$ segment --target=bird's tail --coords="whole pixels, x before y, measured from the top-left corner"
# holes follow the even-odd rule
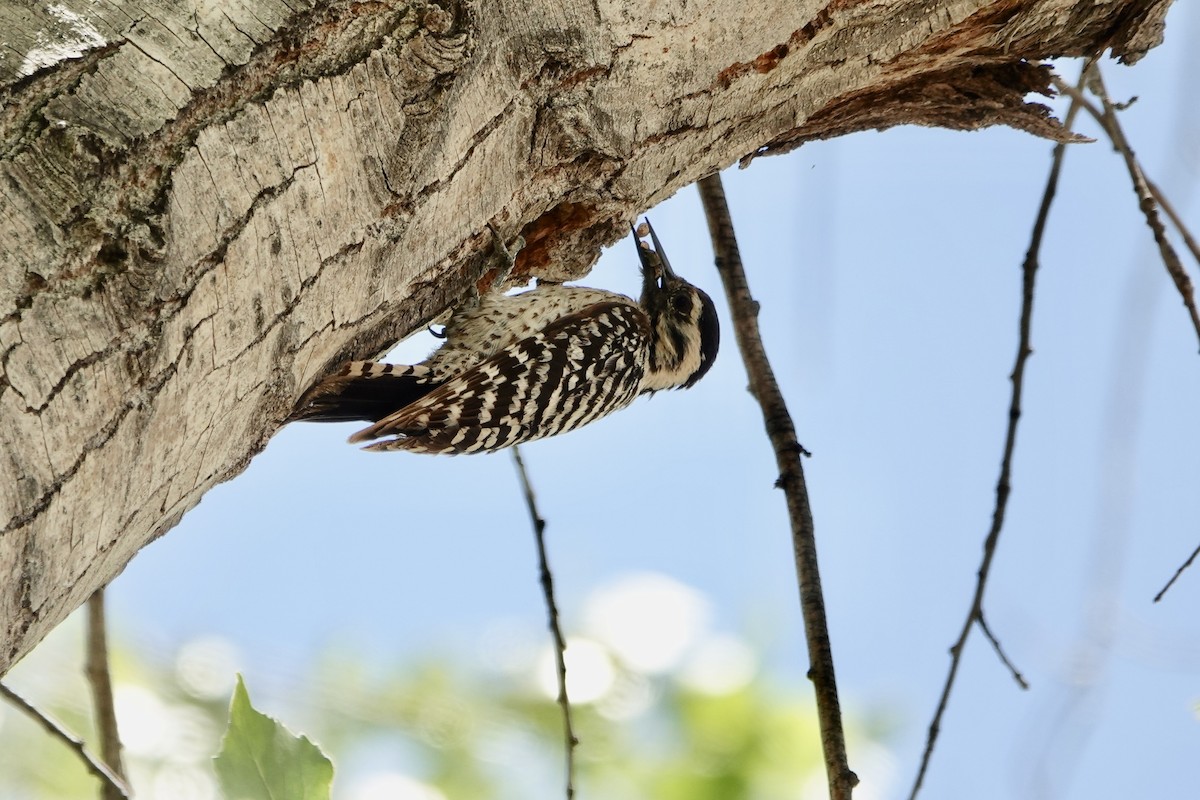
[[[360,361],[347,363],[335,373],[323,379],[304,394],[287,421],[339,422],[348,421],[363,421],[376,422],[426,395],[442,383],[434,379],[428,367],[390,364]]]

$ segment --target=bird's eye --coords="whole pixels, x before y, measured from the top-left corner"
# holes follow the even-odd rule
[[[673,308],[678,314],[685,315],[690,312],[692,305],[692,299],[688,294],[684,293],[673,295],[671,302]]]

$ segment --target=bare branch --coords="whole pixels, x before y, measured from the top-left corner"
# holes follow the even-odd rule
[[[1029,685],[1025,678],[1008,657],[998,639],[991,630],[986,620],[986,616],[981,611],[977,621],[985,636],[992,645],[995,652],[1021,689],[1027,690]]]
[[[1104,128],[1116,150],[1122,154],[1134,184],[1143,211],[1159,245],[1165,265],[1191,314],[1194,326],[1200,336],[1200,321],[1197,317],[1192,284],[1172,246],[1166,241],[1165,232],[1154,207],[1156,202],[1177,229],[1193,258],[1200,264],[1200,246],[1157,184],[1146,176],[1129,145],[1117,120],[1116,112],[1125,106],[1110,102],[1097,68],[1096,80],[1091,84],[1104,106],[1103,111],[1084,96],[1081,89],[1063,84],[1060,79],[1055,78],[1056,88],[1072,97],[1073,103],[1081,106]],[[1199,545],[1154,597],[1154,602],[1159,602],[1184,571],[1186,571],[1200,554]]]
[[[751,392],[761,407],[766,430],[774,450],[780,475],[776,485],[784,490],[790,517],[803,620],[811,665],[808,673],[814,685],[819,723],[831,799],[848,800],[859,779],[849,767],[819,572],[813,522],[801,460],[806,452],[798,442],[794,425],[766,354],[758,328],[757,317],[759,306],[750,293],[720,176],[715,173],[697,182],[705,210],[717,265],[729,301],[738,345],[748,372]]]
[[[1159,602],[1184,571],[1188,569],[1200,554],[1200,546],[1197,547],[1186,560],[1184,563],[1179,566],[1174,574],[1170,579],[1156,595],[1152,601]]]
[[[1156,201],[1176,228],[1194,259],[1200,264],[1200,246],[1186,225],[1155,182],[1145,176],[1147,186]]]
[[[1121,154],[1126,165],[1142,212],[1158,246],[1163,263],[1188,311],[1198,338],[1200,340],[1200,316],[1195,301],[1193,285],[1168,237],[1164,226],[1159,216],[1156,195],[1161,198],[1161,194],[1153,189],[1125,136],[1118,119],[1118,108],[1109,98],[1098,67],[1092,68],[1087,86],[1100,99],[1103,109],[1098,108],[1083,95],[1082,87],[1072,87],[1055,78],[1056,88],[1072,97],[1073,104],[1079,104],[1099,123],[1108,135],[1115,150]],[[1171,209],[1169,213],[1181,231],[1194,255],[1198,252],[1195,243]]]
[[[86,672],[92,695],[101,754],[105,763],[116,776],[124,777],[121,753],[122,748],[117,725],[109,665],[104,598],[104,589],[99,589],[89,598],[87,608]],[[118,800],[123,796],[113,785],[105,783],[102,787],[101,800]]]
[[[995,637],[987,627],[983,615],[983,597],[1002,526],[1011,489],[1011,469],[1018,423],[1020,417],[1025,365],[1031,353],[1031,323],[1036,276],[1039,265],[1039,253],[1067,146],[1061,143],[1054,148],[1051,167],[1031,235],[1031,241],[1022,267],[1023,279],[1022,305],[1019,326],[1019,342],[1013,371],[1010,376],[1012,387],[1005,442],[991,526],[983,546],[983,556],[977,575],[977,582],[971,605],[957,639],[950,649],[951,664],[927,734],[926,745],[909,798],[915,800],[923,783],[940,731],[940,727],[958,672],[967,640],[976,622],[983,629],[999,656],[1022,688],[1027,688],[1025,681],[1006,656]],[[1070,131],[1081,104],[1073,100],[1065,117],[1064,127]],[[1093,62],[1088,60],[1080,73],[1080,86],[1085,81]]]
[[[554,640],[558,686],[557,702],[562,709],[564,726],[566,761],[566,799],[571,800],[574,795],[574,751],[579,742],[573,730],[570,704],[567,691],[565,658],[566,642],[561,630],[558,611],[555,599],[552,575],[549,567],[544,537],[545,521],[539,514],[533,490],[518,446],[513,446],[512,451],[514,461],[522,486],[525,500],[533,526],[538,549],[540,578],[548,612],[549,627]]]
[[[126,799],[131,796],[129,788],[122,778],[111,771],[105,764],[90,753],[86,748],[83,741],[70,732],[59,722],[36,707],[5,684],[0,683],[0,695],[2,695],[40,725],[52,736],[60,740],[75,752],[91,773],[95,775],[106,787],[110,787],[117,797]]]

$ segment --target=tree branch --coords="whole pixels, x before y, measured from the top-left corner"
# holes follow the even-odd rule
[[[1061,142],[1054,148],[1051,167],[1031,235],[1031,239],[1022,268],[1023,280],[1018,349],[1013,370],[1010,376],[1012,387],[1005,442],[991,526],[983,546],[983,555],[971,604],[957,640],[951,648],[951,664],[927,736],[926,744],[909,798],[915,800],[923,783],[940,731],[940,727],[958,672],[967,640],[974,625],[979,623],[992,643],[997,653],[1022,688],[1028,688],[1023,678],[1004,654],[997,640],[985,626],[983,614],[983,597],[1002,526],[1011,489],[1011,469],[1018,423],[1020,418],[1025,365],[1031,353],[1031,324],[1036,276],[1039,265],[1039,253],[1067,146]],[[1079,104],[1074,99],[1068,110],[1064,125],[1069,131],[1078,112]],[[1079,80],[1082,85],[1092,64],[1089,60],[1083,67]]]
[[[120,798],[127,798],[131,796],[129,788],[121,777],[113,773],[105,764],[90,753],[85,746],[83,741],[70,732],[59,722],[36,707],[5,684],[0,683],[0,694],[35,721],[52,736],[60,740],[76,753],[91,773],[99,779],[106,788],[106,793],[110,791]]]
[[[979,627],[992,646],[997,656],[1010,673],[1014,680],[1021,689],[1028,689],[1029,685],[1020,671],[1006,654],[999,640],[992,631],[987,622],[986,617],[981,611],[977,620]]]
[[[1166,593],[1183,573],[1189,568],[1200,554],[1200,546],[1197,547],[1189,556],[1177,569],[1173,575],[1158,593],[1153,597],[1153,602],[1159,602],[1164,597]]]
[[[1155,200],[1176,228],[1193,258],[1200,264],[1200,245],[1168,199],[1155,182],[1144,176],[1148,188]]]
[[[1196,335],[1200,340],[1200,313],[1196,305],[1193,285],[1168,237],[1158,213],[1157,193],[1146,176],[1120,125],[1116,107],[1110,100],[1098,66],[1094,66],[1085,85],[1100,99],[1103,109],[1099,109],[1083,95],[1082,87],[1071,87],[1058,78],[1054,80],[1056,87],[1087,111],[1103,128],[1116,151],[1120,153],[1126,165],[1139,206],[1158,246],[1163,263],[1189,313]],[[1180,229],[1194,255],[1198,252],[1195,244],[1171,209],[1170,215]]]
[[[513,446],[512,451],[513,458],[522,486],[525,500],[534,530],[538,550],[540,578],[548,613],[549,626],[554,642],[558,688],[557,701],[562,710],[564,728],[566,763],[566,799],[571,800],[574,795],[574,779],[575,775],[574,752],[579,741],[573,731],[571,709],[567,691],[565,658],[566,642],[559,623],[559,615],[555,599],[552,575],[549,567],[544,535],[546,523],[538,511],[533,490],[518,446]]]
[[[720,176],[715,173],[697,182],[712,240],[716,263],[731,309],[737,342],[748,373],[751,393],[759,403],[780,474],[776,485],[784,490],[790,520],[804,627],[811,665],[808,675],[813,682],[831,799],[848,800],[859,779],[849,767],[818,564],[813,520],[800,456],[808,454],[797,440],[795,428],[765,351],[757,323],[759,304],[751,297]]]
[[[1162,209],[1175,227],[1195,260],[1200,264],[1200,245],[1157,184],[1146,175],[1124,135],[1116,115],[1117,105],[1112,105],[1096,66],[1096,77],[1092,87],[1103,103],[1103,111],[1084,96],[1080,88],[1071,87],[1056,78],[1055,83],[1059,90],[1069,95],[1097,121],[1109,136],[1114,148],[1121,153],[1129,171],[1143,212],[1159,246],[1164,263],[1192,318],[1194,326],[1200,336],[1200,321],[1197,317],[1193,287],[1174,249],[1166,239],[1162,224],[1158,219],[1155,204]],[[1153,599],[1157,604],[1200,554],[1199,545],[1180,566]]]
[[[113,773],[123,779],[122,748],[116,718],[109,664],[105,614],[104,589],[99,589],[90,597],[87,606],[86,672],[92,695],[101,755],[105,763]],[[111,784],[105,783],[102,788],[102,800],[119,800],[123,795]]]

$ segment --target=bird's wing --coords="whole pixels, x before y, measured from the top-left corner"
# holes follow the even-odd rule
[[[389,436],[397,437],[369,445],[370,450],[402,449],[418,452],[452,454],[486,452],[577,428],[631,403],[639,390],[645,368],[649,326],[645,313],[631,302],[614,301],[596,304],[556,320],[537,333],[523,339],[351,437],[350,442],[365,442]]]

